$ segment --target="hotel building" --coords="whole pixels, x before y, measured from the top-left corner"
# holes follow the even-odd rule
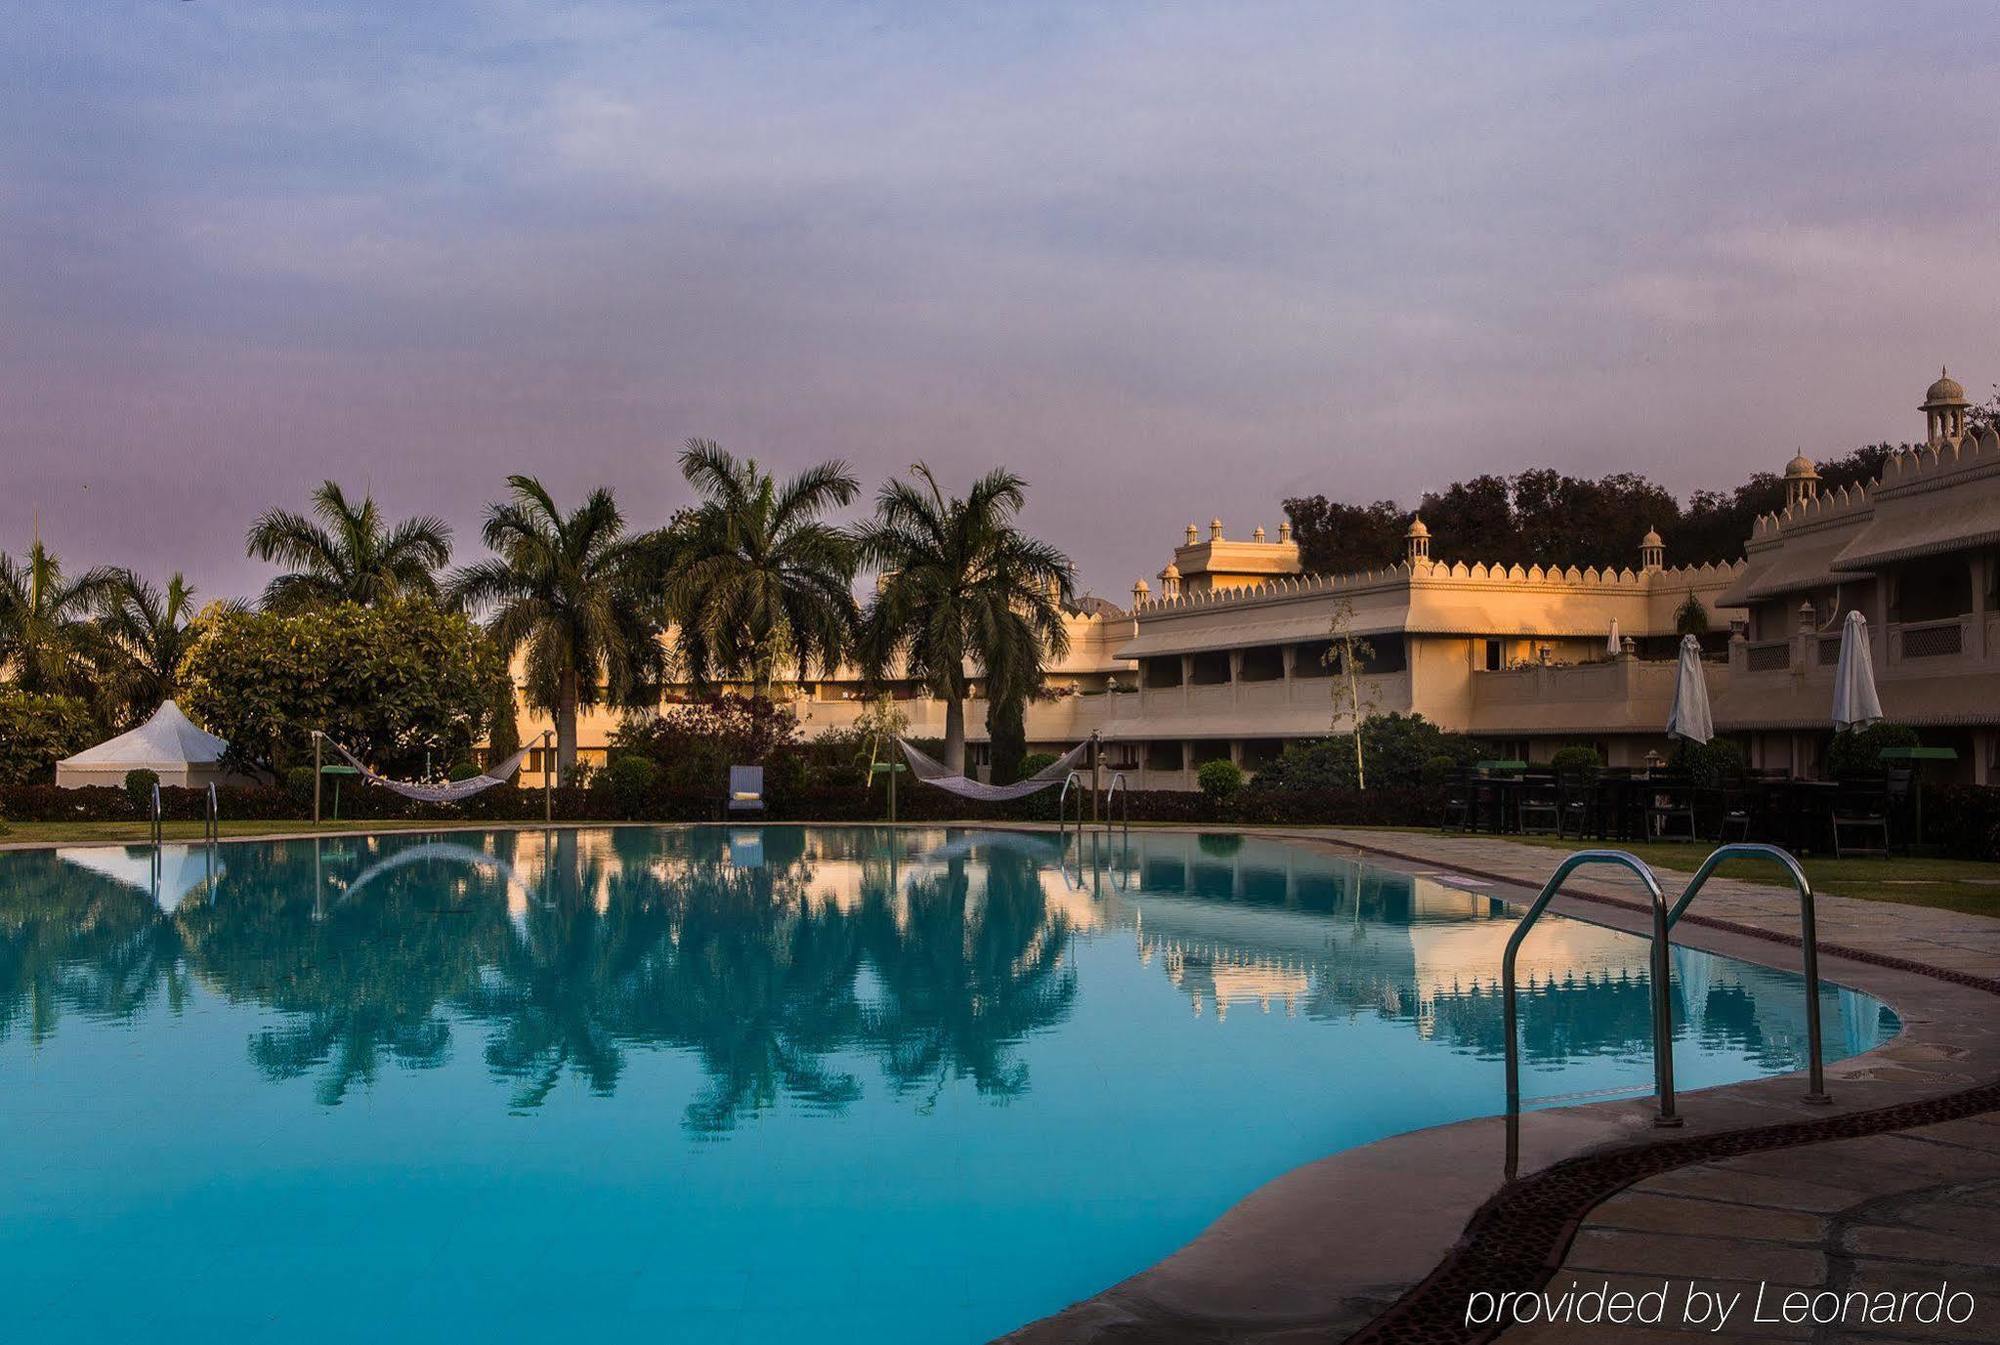
[[[1137,789],[1191,789],[1200,764],[1225,757],[1253,772],[1293,742],[1350,730],[1358,713],[1418,713],[1446,730],[1490,740],[1494,756],[1543,761],[1563,744],[1591,744],[1609,765],[1634,765],[1671,747],[1663,732],[1672,703],[1681,612],[1695,602],[1703,611],[1707,678],[1719,732],[1742,739],[1756,765],[1812,773],[1826,739],[1842,617],[1862,610],[1873,632],[1873,660],[1887,717],[1958,751],[1961,777],[1986,783],[2000,761],[2000,445],[1991,426],[1975,430],[1962,386],[1943,376],[1925,393],[1926,445],[1893,456],[1877,482],[1822,494],[1814,464],[1801,455],[1786,467],[1786,508],[1758,522],[1740,562],[1670,567],[1669,540],[1649,530],[1626,568],[1563,568],[1434,562],[1427,525],[1413,518],[1401,562],[1380,571],[1334,576],[1305,575],[1289,524],[1232,540],[1216,518],[1204,534],[1192,523],[1152,584],[1137,582],[1129,609],[1086,598],[1066,616],[1071,645],[1026,713],[1030,750],[1062,751],[1095,733]],[[854,724],[869,692],[856,668],[779,687],[808,735]],[[945,709],[914,683],[892,680],[886,689],[909,718],[912,737],[942,737]],[[1327,652],[1337,635],[1366,642],[1352,696],[1333,678]],[[618,716],[596,712],[580,724],[581,759],[602,763]],[[966,714],[970,766],[983,770],[988,753],[978,676]],[[523,710],[522,741],[540,733],[548,721]],[[541,761],[534,757],[523,782],[539,786]]]

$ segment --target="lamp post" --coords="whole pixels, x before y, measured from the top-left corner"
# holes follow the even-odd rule
[[[542,761],[544,781],[545,815],[545,823],[552,822],[552,795],[554,774],[549,745],[552,733],[546,730],[542,736],[543,745],[542,749],[543,755]]]
[[[316,828],[320,826],[322,810],[321,801],[322,779],[322,748],[323,732],[313,729],[312,734],[315,760],[314,767],[314,824]]]

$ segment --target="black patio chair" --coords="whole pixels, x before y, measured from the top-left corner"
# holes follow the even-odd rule
[[[1749,841],[1766,833],[1764,820],[1766,795],[1755,780],[1747,779],[1725,781],[1720,792],[1720,815],[1716,838],[1719,844],[1734,841]]]
[[[1601,835],[1598,781],[1596,770],[1588,767],[1571,767],[1557,772],[1556,783],[1557,805],[1557,835],[1563,837]]]
[[[1691,842],[1700,839],[1695,810],[1695,788],[1687,777],[1680,775],[1655,775],[1639,784],[1644,796],[1643,811],[1646,838],[1650,840],[1677,840]]]
[[[1888,857],[1891,849],[1890,790],[1888,780],[1850,779],[1841,782],[1830,811],[1832,841],[1835,857],[1841,859],[1850,855]],[[1858,835],[1863,843],[1856,843],[1852,838]]]
[[[1555,775],[1547,771],[1531,771],[1523,774],[1516,783],[1516,825],[1520,834],[1561,834],[1560,796]]]
[[[1444,812],[1439,831],[1453,831],[1468,832],[1477,830],[1477,793],[1471,767],[1458,767],[1453,770],[1447,780]]]

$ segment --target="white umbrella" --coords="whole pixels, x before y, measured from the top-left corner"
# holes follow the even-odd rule
[[[1619,623],[1615,617],[1610,621],[1607,643],[1607,653],[1614,657],[1618,656],[1622,651]]]
[[[1857,730],[1881,721],[1883,715],[1873,672],[1869,634],[1865,617],[1858,611],[1849,611],[1844,623],[1835,682],[1832,718],[1838,729]]]
[[[1702,667],[1700,646],[1696,636],[1689,634],[1683,636],[1680,648],[1674,703],[1666,728],[1667,735],[1705,744],[1713,737],[1713,721]]]

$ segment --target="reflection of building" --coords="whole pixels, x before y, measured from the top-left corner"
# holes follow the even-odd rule
[[[1087,598],[1068,616],[1070,651],[1051,669],[1048,697],[1028,706],[1027,735],[1032,748],[1059,752],[1100,733],[1110,766],[1143,788],[1190,788],[1201,763],[1226,757],[1253,771],[1294,742],[1349,729],[1356,712],[1416,712],[1445,729],[1488,739],[1493,756],[1544,760],[1565,743],[1592,743],[1610,765],[1635,764],[1666,742],[1681,627],[1701,624],[1718,727],[1749,736],[1758,763],[1810,770],[1828,721],[1841,615],[1863,610],[1875,631],[1874,658],[1889,719],[1922,727],[1957,747],[1970,777],[1985,781],[2000,755],[2000,445],[1992,426],[1978,428],[1961,385],[1942,376],[1925,393],[1926,446],[1892,457],[1879,481],[1825,492],[1815,465],[1801,454],[1785,466],[1785,509],[1757,523],[1745,562],[1670,568],[1667,540],[1651,529],[1633,539],[1630,565],[1582,570],[1437,562],[1424,520],[1412,519],[1402,560],[1378,572],[1306,576],[1289,526],[1230,539],[1220,519],[1188,528],[1157,581],[1134,584],[1130,612]],[[867,690],[853,668],[776,689],[799,713],[807,735],[855,723]],[[917,738],[943,734],[943,707],[906,678],[887,684]],[[1336,635],[1366,642],[1352,699],[1336,681],[1328,657]],[[580,725],[583,760],[602,762],[617,716],[596,712]],[[985,707],[976,675],[965,719],[973,769],[985,764]],[[523,741],[539,734],[546,721],[522,715]],[[539,786],[539,755],[521,778]]]

